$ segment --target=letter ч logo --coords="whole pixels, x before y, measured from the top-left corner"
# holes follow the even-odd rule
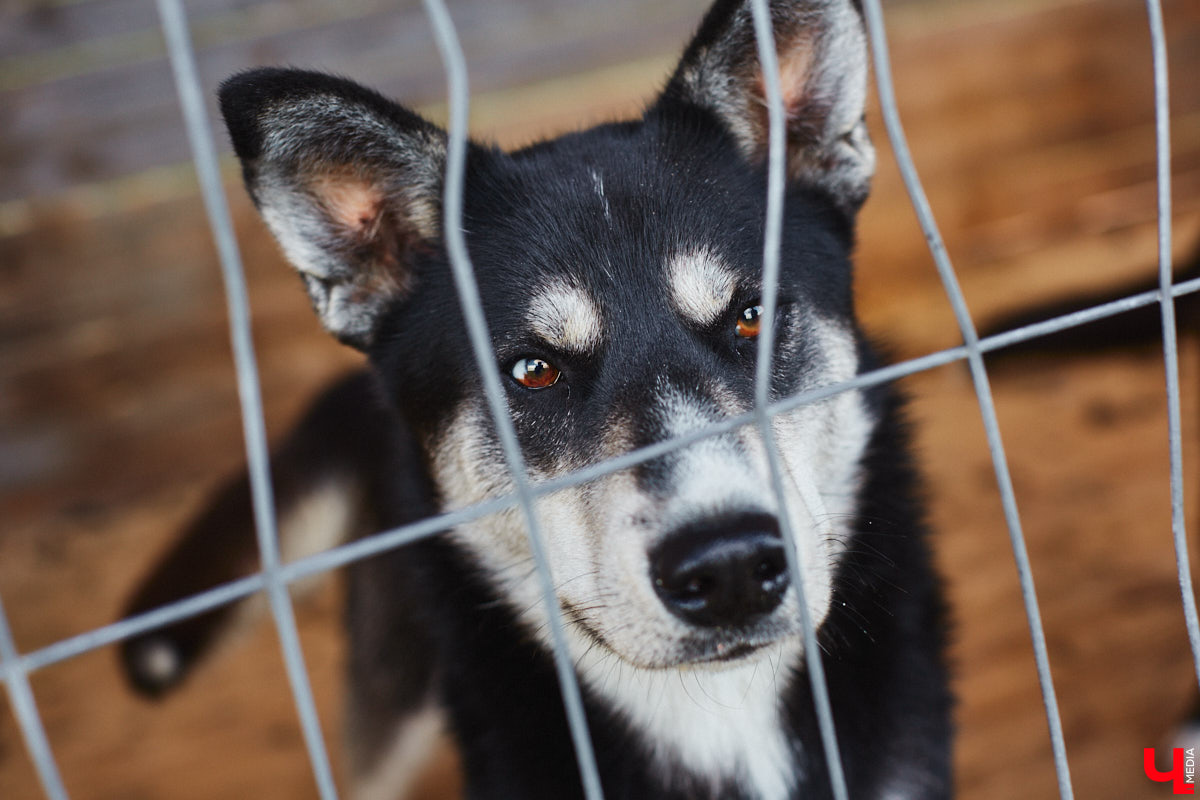
[[[1161,772],[1155,768],[1155,752],[1153,748],[1144,748],[1144,771],[1147,777],[1156,782],[1172,782],[1173,795],[1195,794],[1195,777],[1196,769],[1195,748],[1172,748],[1172,769],[1168,772]]]

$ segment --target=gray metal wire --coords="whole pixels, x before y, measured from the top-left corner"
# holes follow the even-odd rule
[[[1200,623],[1192,584],[1185,522],[1182,467],[1182,442],[1178,353],[1174,301],[1171,286],[1172,282],[1170,140],[1170,127],[1167,56],[1161,4],[1158,0],[1146,0],[1151,39],[1154,81],[1156,136],[1157,208],[1159,262],[1158,266],[1168,413],[1168,436],[1173,538],[1186,627],[1191,648],[1195,673],[1200,683]]]
[[[808,605],[804,582],[805,566],[801,549],[796,546],[796,534],[791,522],[783,476],[784,472],[770,416],[770,392],[777,305],[785,179],[786,118],[783,104],[780,72],[771,16],[766,0],[751,0],[756,42],[768,111],[768,187],[763,249],[762,312],[756,359],[754,416],[767,452],[772,489],[776,499],[785,555],[792,583],[796,590],[804,644],[804,655],[834,800],[847,800],[848,795],[825,674],[817,639],[816,625]],[[806,475],[800,488],[809,518],[815,522],[829,519],[821,507],[819,494]]]
[[[447,246],[489,404],[517,489],[510,494],[381,533],[284,565],[280,565],[259,386],[250,334],[246,288],[207,122],[180,0],[157,0],[198,174],[225,279],[262,568],[260,572],[108,626],[94,629],[22,656],[15,647],[4,611],[0,604],[0,681],[6,685],[26,744],[47,798],[67,799],[27,678],[36,670],[265,590],[268,595],[318,788],[324,800],[336,796],[286,587],[291,582],[336,568],[502,510],[520,507],[525,515],[550,620],[557,667],[588,800],[602,797],[575,673],[571,667],[534,510],[535,498],[616,472],[745,425],[760,426],[770,455],[773,486],[783,509],[782,472],[769,421],[776,415],[836,395],[964,360],[971,369],[1010,532],[1037,661],[1062,798],[1072,798],[1070,778],[1029,563],[982,357],[984,353],[1155,303],[1161,307],[1167,380],[1173,534],[1188,632],[1200,681],[1200,632],[1190,578],[1183,510],[1178,364],[1173,298],[1200,291],[1200,279],[1171,285],[1169,138],[1165,39],[1159,0],[1147,0],[1155,69],[1160,291],[1143,293],[979,340],[908,152],[895,103],[879,0],[863,0],[884,118],[904,178],[962,332],[965,344],[771,402],[767,392],[777,288],[782,190],[782,107],[768,14],[764,0],[750,0],[766,82],[770,130],[767,230],[764,239],[764,329],[756,370],[756,406],[753,411],[552,480],[531,485],[509,418],[461,231],[462,181],[468,97],[465,64],[442,0],[425,0],[446,66],[451,112],[446,195]],[[835,797],[843,800],[846,791],[812,623],[801,598],[809,666]],[[794,582],[802,588],[795,548],[787,548]]]
[[[263,579],[314,775],[322,800],[336,800],[337,795],[304,660],[287,586],[278,576],[280,557],[264,418],[250,326],[250,315],[246,284],[205,109],[203,91],[196,70],[185,13],[180,0],[156,0],[199,182],[222,268],[252,494],[254,518]]]
[[[18,654],[2,603],[0,603],[0,673],[3,677],[28,752],[33,762],[44,792],[50,800],[69,800],[45,732],[28,679],[28,673]]]
[[[488,405],[513,481],[526,524],[552,640],[555,662],[585,795],[590,800],[602,800],[603,795],[581,695],[569,650],[534,504],[535,499],[503,390],[472,266],[466,248],[462,225],[463,192],[469,95],[466,65],[452,21],[442,0],[425,0],[425,8],[431,20],[439,52],[446,70],[450,112],[443,214],[445,241],[455,282],[477,365],[480,371]]]
[[[54,643],[20,657],[25,672],[31,672],[199,614],[262,590],[265,585],[262,574],[254,574],[204,591],[153,610]],[[278,575],[287,585],[414,542],[454,526],[518,506],[515,492],[389,530],[281,565]],[[594,480],[681,449],[709,437],[720,435],[757,421],[753,412],[726,419],[676,438],[634,450],[604,462],[531,486],[535,495],[542,496]],[[863,373],[847,381],[816,388],[775,401],[768,407],[770,417],[847,391],[869,388],[967,359],[967,348],[958,346]],[[1160,292],[1152,290],[980,339],[980,350],[986,353],[1158,303]],[[1175,298],[1200,292],[1200,278],[1173,285],[1171,293]],[[6,679],[0,670],[0,682]]]
[[[863,8],[870,36],[880,102],[885,125],[903,180],[917,215],[964,340],[968,363],[983,421],[1017,569],[1025,611],[1030,629],[1039,681],[1049,730],[1060,794],[1063,800],[1071,800],[1073,794],[1059,709],[1051,675],[1045,637],[1030,564],[987,374],[976,330],[911,157],[899,117],[893,89],[880,0],[864,0]]]

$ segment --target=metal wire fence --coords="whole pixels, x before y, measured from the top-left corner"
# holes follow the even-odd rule
[[[633,466],[745,425],[758,425],[767,444],[773,487],[781,509],[786,507],[779,458],[770,424],[772,416],[845,392],[877,385],[950,363],[968,363],[990,449],[1029,624],[1061,797],[1073,798],[1068,761],[1032,574],[983,356],[991,351],[1156,303],[1161,310],[1167,391],[1172,530],[1187,630],[1198,682],[1200,678],[1200,627],[1191,583],[1183,504],[1180,396],[1174,298],[1200,290],[1200,278],[1172,285],[1169,120],[1165,39],[1160,0],[1146,0],[1153,56],[1157,145],[1159,289],[980,339],[908,151],[894,96],[880,0],[862,0],[885,127],[965,344],[855,376],[850,380],[771,402],[767,392],[779,266],[784,174],[784,118],[776,54],[766,0],[751,0],[769,115],[768,198],[763,257],[763,333],[756,366],[756,405],[752,411],[551,480],[531,483],[509,416],[461,226],[468,98],[467,70],[452,21],[442,0],[424,0],[446,71],[450,111],[448,157],[444,203],[446,245],[472,345],[501,444],[516,487],[514,493],[384,532],[283,565],[280,560],[261,397],[251,338],[246,284],[222,185],[181,0],[156,0],[203,197],[224,277],[261,565],[259,572],[146,613],[75,636],[29,653],[18,653],[0,602],[0,678],[7,688],[22,735],[46,796],[52,800],[68,797],[28,682],[31,672],[260,592],[267,593],[317,787],[323,800],[338,797],[288,594],[289,584],[506,509],[519,508],[524,516],[548,614],[558,675],[587,799],[600,800],[603,794],[575,673],[567,650],[534,507],[537,498]],[[848,798],[836,737],[836,709],[830,708],[813,622],[803,597],[800,601],[806,656],[834,797]],[[800,497],[813,519],[825,519],[815,487],[801,485]],[[803,594],[798,549],[786,547],[793,585]],[[784,537],[793,537],[783,512]]]

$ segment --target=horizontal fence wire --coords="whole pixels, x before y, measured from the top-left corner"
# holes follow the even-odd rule
[[[265,585],[262,574],[257,573],[217,586],[147,612],[58,641],[19,657],[24,671],[32,672],[158,628],[164,627],[262,591]],[[277,575],[287,585],[401,547],[456,526],[516,507],[519,502],[515,494],[507,494],[476,504],[385,531],[281,565]],[[694,430],[683,436],[638,449],[560,477],[531,485],[535,495],[543,496],[624,470],[711,437],[723,434],[757,422],[753,413],[747,413]],[[876,369],[846,381],[805,391],[771,403],[770,414],[775,415],[846,392],[876,386],[966,360],[966,347],[959,346]],[[987,353],[1159,303],[1159,292],[1152,290],[980,339],[980,351]],[[1200,293],[1200,278],[1174,284],[1171,291],[1173,298]],[[0,682],[7,678],[0,670]]]
[[[1060,795],[1063,800],[1072,800],[1073,794],[1060,714],[1050,669],[1048,652],[1031,567],[989,382],[975,326],[914,165],[900,120],[893,88],[880,0],[864,0],[863,7],[873,49],[876,80],[884,123],[902,177],[954,313],[967,350],[967,358],[984,426],[1015,561],[1034,651],[1036,665],[1051,742]]]
[[[425,0],[446,68],[451,117],[446,193],[447,245],[489,403],[516,489],[500,497],[390,530],[282,565],[279,560],[261,400],[251,341],[245,283],[220,179],[180,0],[157,0],[195,161],[225,279],[262,567],[257,573],[124,620],[61,641],[20,656],[0,604],[0,681],[6,685],[26,744],[47,798],[67,799],[29,684],[29,675],[36,670],[210,610],[258,592],[267,592],[321,798],[337,798],[286,588],[290,584],[504,510],[519,508],[524,514],[543,585],[560,679],[586,796],[592,800],[602,797],[579,691],[540,541],[534,504],[537,498],[608,475],[746,425],[759,425],[771,454],[772,481],[782,510],[785,500],[778,457],[769,423],[774,416],[843,392],[858,390],[965,360],[974,380],[1013,545],[1035,651],[1062,798],[1073,796],[1029,565],[982,356],[999,349],[1156,303],[1161,304],[1167,377],[1173,531],[1189,637],[1200,681],[1200,634],[1190,580],[1183,514],[1178,368],[1173,298],[1200,292],[1200,278],[1171,285],[1169,149],[1165,39],[1158,0],[1147,0],[1155,67],[1160,291],[1142,293],[979,340],[913,166],[896,109],[879,0],[863,0],[885,123],[904,178],[963,335],[965,344],[861,374],[853,379],[768,402],[769,346],[759,351],[755,410],[551,480],[530,483],[509,417],[461,232],[462,177],[468,97],[465,67],[451,21],[441,0]],[[770,137],[767,231],[764,241],[764,328],[771,332],[778,272],[782,174],[781,102],[774,58],[764,0],[751,0],[760,52],[766,73]],[[846,793],[827,694],[812,674],[813,657],[808,658],[835,798],[842,800]],[[815,654],[812,620],[804,621],[807,653]],[[795,551],[788,548],[793,581],[801,588]],[[812,515],[810,492],[800,492]]]

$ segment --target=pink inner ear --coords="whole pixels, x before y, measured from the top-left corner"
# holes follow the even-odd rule
[[[791,118],[797,115],[805,103],[806,89],[812,62],[812,52],[811,43],[806,40],[793,43],[788,52],[780,58],[780,68],[783,102],[787,116]]]
[[[353,175],[335,173],[319,177],[313,181],[312,187],[331,220],[364,240],[373,238],[376,234],[383,215],[384,199],[383,192],[370,183]]]
[[[779,59],[782,98],[787,122],[792,123],[803,115],[808,102],[807,86],[813,61],[813,43],[808,37],[798,36],[790,39],[779,39],[776,45],[781,47]],[[766,103],[766,89],[763,73],[758,69],[756,90],[765,111]],[[763,121],[765,137],[766,123],[764,115]]]

